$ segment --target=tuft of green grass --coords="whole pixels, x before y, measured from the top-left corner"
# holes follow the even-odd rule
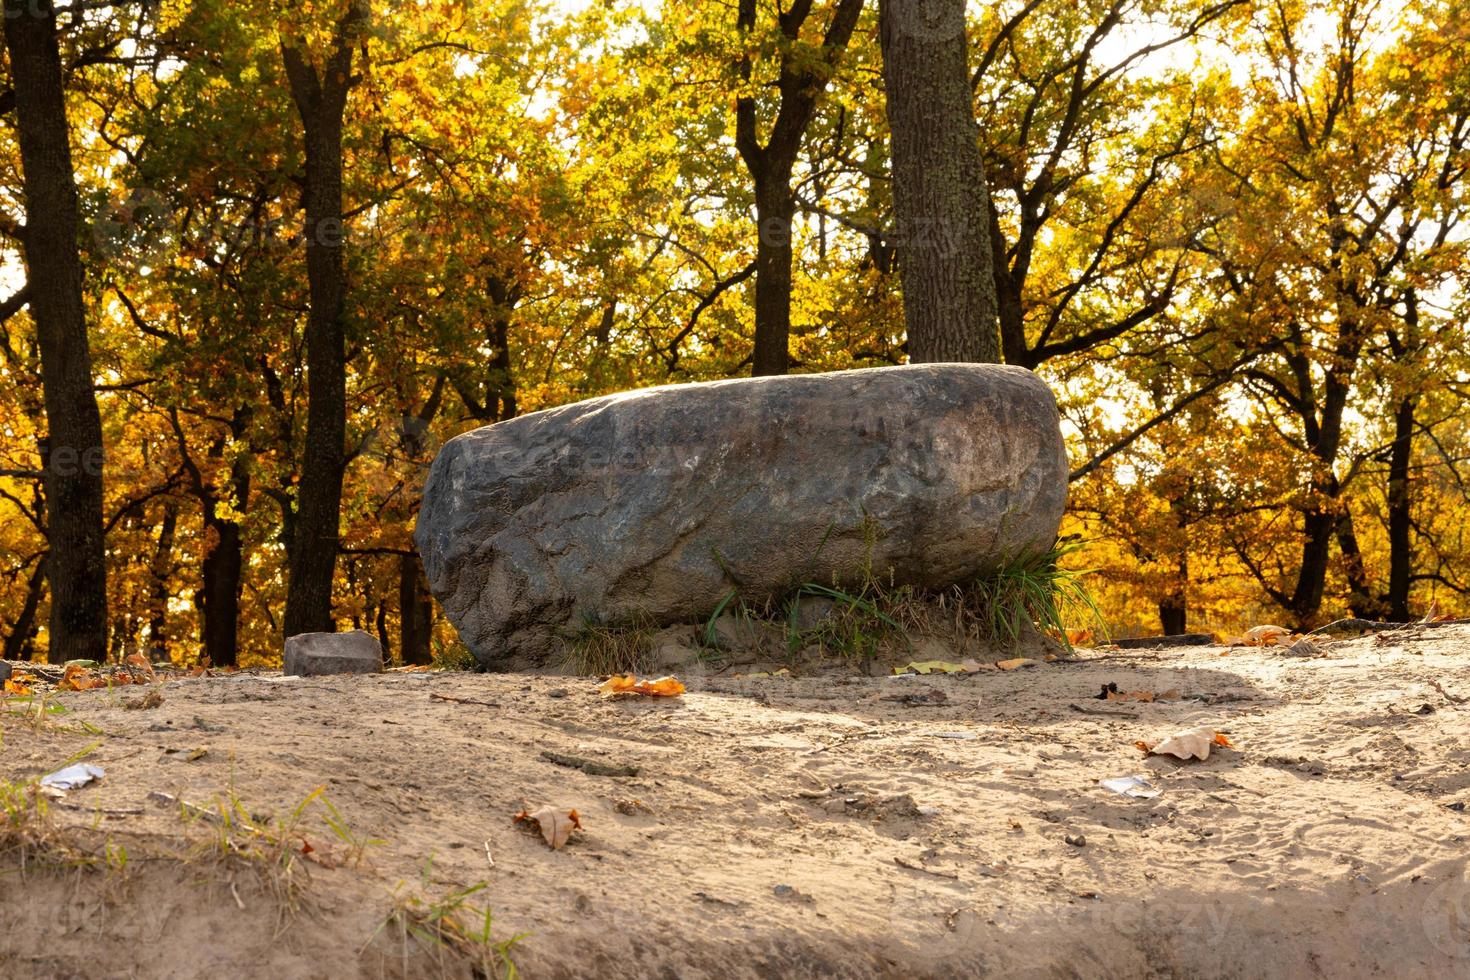
[[[369,945],[386,930],[391,930],[400,942],[404,975],[413,975],[409,968],[410,951],[415,947],[441,960],[449,953],[468,960],[478,968],[478,976],[499,976],[507,980],[516,980],[518,972],[512,957],[513,949],[530,933],[520,933],[505,939],[496,939],[493,934],[493,916],[490,908],[477,906],[470,902],[471,897],[485,890],[488,883],[480,882],[469,887],[454,889],[437,898],[430,899],[415,891],[406,891],[401,883],[394,893],[394,904],[383,923],[369,940]],[[427,886],[432,857],[422,875],[423,885]]]
[[[102,735],[102,730],[84,721],[60,723],[59,719],[68,714],[68,709],[59,701],[56,690],[44,690],[39,692],[25,695],[12,695],[0,700],[0,719],[11,719],[19,721],[37,733],[46,732],[69,734]],[[3,744],[4,729],[0,727],[0,744]]]
[[[194,861],[212,858],[232,868],[252,869],[279,904],[282,920],[299,912],[303,895],[310,876],[307,861],[330,867],[361,865],[368,849],[384,842],[355,833],[325,794],[325,787],[317,787],[282,818],[252,814],[232,788],[226,797],[217,797],[212,808],[178,800],[180,818],[187,824],[207,826],[209,831],[191,856]],[[327,831],[308,825],[307,814],[317,804],[326,812],[320,819]]]
[[[960,589],[961,619],[967,615],[978,627],[982,639],[997,646],[1016,646],[1031,627],[1053,637],[1070,651],[1071,645],[1067,635],[1068,624],[1083,620],[1098,627],[1106,634],[1106,626],[1101,613],[1083,580],[1091,572],[1067,569],[1062,566],[1064,559],[1079,549],[1081,543],[1057,544],[1047,551],[1024,554],[1004,560],[991,572],[974,580]]]
[[[590,676],[637,673],[647,668],[656,627],[645,617],[638,616],[620,625],[585,621],[565,642],[565,666],[576,674]]]
[[[971,645],[994,651],[1011,651],[1034,633],[1053,637],[1069,651],[1068,626],[1093,625],[1106,635],[1104,620],[1084,581],[1089,572],[1066,569],[1063,562],[1081,546],[1077,543],[1059,544],[1045,551],[1024,554],[1004,560],[986,574],[946,590],[927,592],[880,582],[868,568],[860,586],[850,589],[810,582],[799,587],[785,602],[788,646],[792,653],[816,642],[826,654],[864,662],[881,655],[912,647],[911,636],[947,637],[958,651]],[[802,630],[796,621],[800,601],[811,596],[832,601],[832,613],[815,626]]]
[[[897,645],[907,647],[910,641],[903,626],[892,613],[912,595],[909,589],[885,589],[869,578],[860,589],[850,591],[813,582],[803,584],[786,601],[786,631],[788,651],[792,656],[802,648],[815,644],[827,655],[835,655],[845,660],[866,663],[888,648]],[[833,604],[829,613],[813,626],[802,628],[798,622],[800,603],[807,598],[827,600]]]
[[[0,858],[17,860],[22,875],[33,865],[49,866],[71,864],[76,858],[75,850],[56,833],[51,816],[48,798],[40,791],[38,778],[24,781],[0,781]]]
[[[718,641],[716,633],[716,623],[733,605],[738,615],[748,616],[748,612],[740,598],[739,590],[733,588],[725,594],[707,619],[701,634],[702,646],[711,649],[718,647]]]
[[[104,849],[100,855],[88,850],[75,838],[57,827],[52,816],[48,791],[40,785],[41,776],[21,781],[0,780],[0,858],[18,860],[18,870],[23,875],[30,870],[53,870],[116,865],[116,859],[110,839],[104,842]],[[61,769],[83,760],[101,745],[100,741],[87,745],[53,769]]]

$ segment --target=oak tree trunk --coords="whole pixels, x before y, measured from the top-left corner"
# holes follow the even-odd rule
[[[519,413],[516,384],[510,354],[510,329],[512,312],[521,299],[520,287],[499,276],[491,276],[487,282],[487,291],[496,308],[486,331],[491,350],[486,383],[485,413],[492,421],[505,421],[516,417]]]
[[[107,648],[107,605],[103,489],[102,430],[94,387],[83,296],[83,272],[79,254],[80,214],[71,155],[55,9],[51,0],[4,0],[4,34],[10,62],[26,210],[22,242],[30,286],[30,307],[37,332],[48,433],[44,463],[49,519],[47,573],[50,583],[49,657],[53,663],[73,659],[105,659]]]
[[[365,3],[354,3],[337,28],[335,46],[320,75],[303,49],[283,42],[282,52],[292,95],[302,122],[305,148],[304,231],[310,304],[306,333],[308,410],[304,452],[295,510],[295,536],[291,552],[284,630],[287,637],[301,633],[334,631],[332,592],[340,542],[340,510],[345,461],[346,421],[346,366],[343,189],[343,128],[347,95],[354,82],[352,67],[355,47],[367,14]]]
[[[1380,604],[1372,593],[1371,582],[1365,560],[1356,533],[1355,523],[1351,511],[1345,508],[1338,523],[1336,532],[1344,573],[1348,587],[1348,607],[1354,617],[1366,620],[1377,620],[1381,618]]]
[[[148,608],[148,656],[150,660],[159,661],[167,660],[169,643],[167,634],[168,606],[171,598],[170,583],[174,569],[174,550],[179,506],[176,501],[170,499],[165,505],[156,546],[150,570],[151,585]]]
[[[46,556],[42,555],[38,560],[35,568],[28,579],[26,595],[20,613],[5,638],[2,657],[6,660],[26,660],[30,658],[37,630],[37,612],[45,590],[46,582]]]
[[[791,235],[796,202],[791,183],[794,167],[830,71],[850,40],[865,0],[837,0],[821,40],[822,52],[816,59],[789,54],[783,55],[775,88],[781,100],[765,142],[760,139],[756,99],[747,95],[736,99],[736,147],[755,185],[757,236],[755,326],[752,372],[754,376],[787,374],[790,362],[789,349],[793,254]],[[788,41],[797,41],[812,12],[813,0],[797,0],[777,8],[778,29]],[[757,29],[758,0],[738,0],[736,27],[743,36]],[[754,65],[747,54],[736,65],[743,82],[752,82]]]
[[[238,636],[239,608],[243,577],[243,537],[241,524],[222,515],[212,499],[205,504],[205,539],[211,546],[203,561],[201,592],[199,598],[202,615],[202,640],[206,658],[213,667],[232,667],[238,664]],[[234,494],[233,504],[236,512],[243,513],[248,500],[249,472],[243,461],[235,465],[233,474]]]
[[[787,174],[765,175],[757,180],[756,212],[759,231],[756,263],[755,306],[756,326],[752,366],[752,376],[780,375],[787,373],[789,366],[789,344],[791,320],[793,250],[791,229],[796,207]]]
[[[880,34],[888,117],[892,139],[893,203],[901,243],[900,270],[910,362],[998,362],[999,356],[989,203],[971,99],[964,0],[880,0]]]
[[[399,557],[400,584],[399,595],[401,659],[404,664],[423,665],[431,663],[432,601],[418,554],[406,554]]]
[[[1400,400],[1395,413],[1395,436],[1390,452],[1387,491],[1388,533],[1390,549],[1389,564],[1389,583],[1386,614],[1389,621],[1404,622],[1410,621],[1409,596],[1412,579],[1412,525],[1410,476],[1411,472],[1413,435],[1417,402],[1415,397],[1409,396]]]
[[[1300,563],[1294,588],[1285,606],[1294,614],[1299,626],[1313,625],[1321,607],[1334,537],[1338,537],[1343,518],[1341,511],[1343,489],[1334,471],[1342,441],[1343,421],[1351,390],[1351,377],[1360,349],[1355,325],[1344,325],[1342,329],[1346,339],[1338,348],[1340,363],[1326,373],[1319,416],[1311,402],[1304,402],[1302,419],[1316,472],[1311,476],[1309,496],[1303,508],[1304,516]]]
[[[1166,636],[1175,636],[1182,635],[1187,632],[1187,610],[1184,594],[1177,592],[1164,597],[1158,604],[1158,609],[1162,632]]]

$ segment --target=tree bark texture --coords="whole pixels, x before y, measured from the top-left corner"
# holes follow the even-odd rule
[[[49,519],[47,573],[50,582],[49,659],[56,664],[71,659],[104,659],[107,651],[107,616],[102,429],[94,386],[83,295],[83,272],[79,253],[80,213],[71,154],[55,8],[50,0],[4,0],[4,33],[10,61],[27,218],[22,240],[30,287],[30,307],[37,333],[48,434],[44,463]]]
[[[964,0],[880,0],[880,32],[888,117],[892,138],[893,203],[901,242],[900,266],[909,354],[911,362],[998,362],[999,356],[989,203],[971,97]]]

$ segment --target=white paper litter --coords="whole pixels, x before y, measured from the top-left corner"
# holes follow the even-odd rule
[[[40,785],[44,787],[65,790],[77,789],[105,776],[104,769],[93,765],[80,763],[53,772],[41,778]]]
[[[1150,799],[1158,797],[1162,792],[1162,788],[1156,787],[1144,776],[1134,776],[1122,777],[1100,780],[1099,785],[1103,788],[1115,793],[1133,798]]]

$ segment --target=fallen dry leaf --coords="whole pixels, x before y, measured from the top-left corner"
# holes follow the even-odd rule
[[[894,667],[893,672],[897,675],[907,673],[923,674],[938,673],[949,674],[967,672],[974,672],[980,669],[979,664],[972,660],[958,663],[935,660],[929,661],[913,662],[901,667]]]
[[[1037,665],[1039,662],[1033,659],[1027,658],[1015,658],[996,662],[995,667],[998,669],[1007,671]]]
[[[30,679],[27,675],[17,675],[4,681],[3,691],[6,696],[26,696],[31,694]]]
[[[683,694],[686,690],[684,685],[673,676],[667,676],[652,680],[638,680],[635,675],[613,675],[598,688],[603,698],[615,698],[637,696],[675,697]]]
[[[107,681],[92,670],[74,664],[66,667],[62,677],[56,684],[57,690],[64,691],[82,691],[107,686]]]
[[[1238,645],[1257,646],[1289,645],[1295,639],[1291,631],[1283,627],[1275,625],[1260,625],[1247,630],[1240,639]]]
[[[126,657],[124,662],[126,666],[139,669],[151,676],[153,673],[153,665],[144,655],[136,653]]]
[[[565,845],[574,829],[578,830],[582,829],[578,812],[574,809],[564,810],[544,806],[533,812],[524,809],[514,816],[514,821],[520,823],[534,823],[538,825],[545,840],[552,849],[559,849]]]
[[[1226,736],[1208,727],[1202,727],[1177,733],[1152,743],[1141,741],[1135,743],[1136,747],[1150,755],[1171,755],[1184,760],[1195,759],[1202,761],[1208,759],[1212,747],[1217,746],[1230,748],[1234,747]]]

